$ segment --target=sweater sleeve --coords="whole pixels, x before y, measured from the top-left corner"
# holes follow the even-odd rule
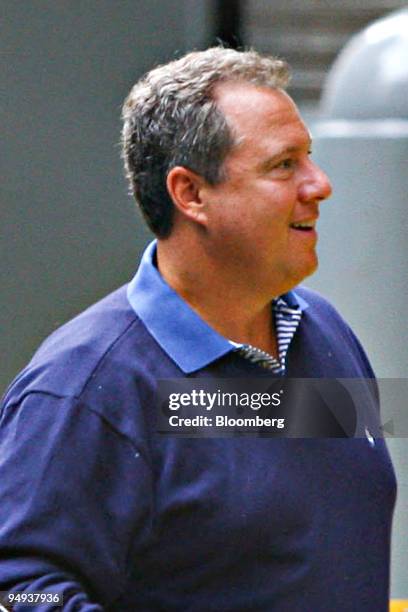
[[[64,596],[64,612],[98,612],[110,606],[126,588],[127,560],[130,548],[141,544],[149,528],[151,493],[151,473],[146,456],[101,416],[75,399],[56,397],[46,393],[34,392],[27,395],[17,404],[12,404],[3,409],[0,421],[0,591],[53,592]],[[50,605],[14,606],[14,612],[45,611],[58,609]]]

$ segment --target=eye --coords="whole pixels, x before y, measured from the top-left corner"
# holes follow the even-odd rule
[[[287,158],[283,160],[276,165],[275,168],[280,169],[290,169],[294,168],[296,164],[296,160],[292,158]]]

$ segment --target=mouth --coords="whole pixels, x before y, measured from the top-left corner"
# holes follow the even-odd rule
[[[303,232],[312,232],[315,230],[316,222],[316,218],[315,220],[299,222],[290,224],[290,228],[296,230]]]

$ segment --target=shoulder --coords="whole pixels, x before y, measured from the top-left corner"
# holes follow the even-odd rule
[[[301,297],[307,304],[308,308],[312,308],[314,313],[320,312],[324,312],[332,316],[339,318],[343,321],[341,316],[331,302],[324,297],[318,292],[302,285],[298,285],[293,291],[294,295]]]
[[[79,397],[95,375],[102,363],[110,362],[112,369],[122,367],[128,358],[129,344],[145,329],[128,302],[126,295],[126,286],[124,286],[104,298],[84,311],[55,331],[43,342],[29,363],[12,384],[6,393],[6,402],[18,402],[22,395],[32,392],[48,393],[61,397]]]
[[[299,286],[294,289],[293,293],[305,302],[304,314],[306,315],[306,319],[311,319],[315,321],[320,325],[324,327],[330,327],[342,333],[349,334],[350,328],[346,321],[330,301],[328,300],[316,291],[303,286]]]
[[[3,424],[14,414],[19,414],[23,407],[37,420],[72,422],[73,415],[81,415],[81,419],[73,418],[79,422],[86,421],[90,425],[97,422],[106,426],[112,431],[138,444],[146,438],[143,411],[143,401],[140,391],[142,387],[145,395],[151,392],[151,377],[144,364],[144,356],[150,349],[152,338],[129,304],[124,286],[90,307],[54,332],[43,342],[29,363],[8,388],[2,402],[0,420]]]
[[[292,292],[306,302],[307,306],[305,308],[302,319],[302,324],[310,330],[312,336],[317,343],[319,337],[324,338],[324,340],[331,343],[342,356],[343,361],[346,362],[351,358],[359,363],[359,375],[371,378],[375,377],[373,370],[364,349],[356,335],[344,318],[332,304],[318,292],[303,286],[298,286]]]

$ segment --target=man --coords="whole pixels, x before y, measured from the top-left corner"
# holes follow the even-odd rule
[[[304,378],[373,378],[373,374],[363,350],[348,326],[324,299],[297,285],[317,268],[316,227],[321,202],[331,195],[329,180],[310,158],[310,135],[284,88],[288,79],[285,63],[255,53],[216,48],[194,53],[152,71],[133,87],[124,105],[123,150],[128,177],[147,222],[158,238],[146,250],[137,274],[128,287],[121,288],[51,335],[6,393],[1,423],[0,585],[3,590],[58,592],[64,596],[64,610],[171,611],[385,611],[388,606],[389,541],[395,490],[394,475],[383,439],[288,439],[161,436],[157,431],[157,385],[159,379]],[[369,409],[376,400],[366,397]]]

